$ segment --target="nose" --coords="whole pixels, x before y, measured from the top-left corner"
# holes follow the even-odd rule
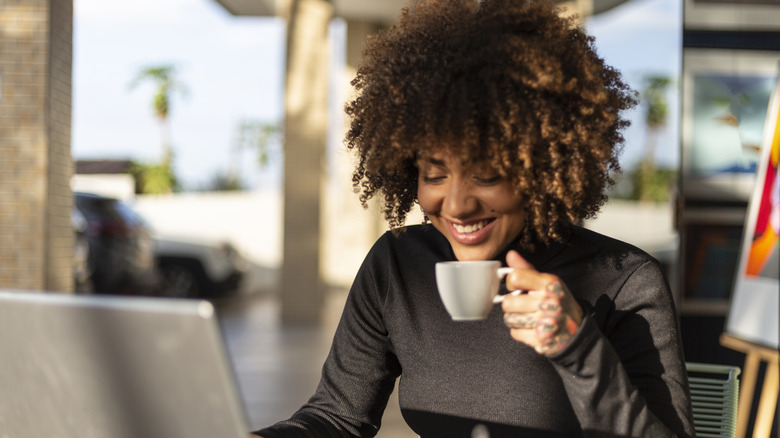
[[[453,218],[459,218],[463,219],[467,218],[475,212],[478,208],[478,201],[473,191],[473,187],[467,181],[462,180],[449,185],[444,204],[445,214]]]

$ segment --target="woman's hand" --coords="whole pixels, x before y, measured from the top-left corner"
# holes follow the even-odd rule
[[[506,277],[507,289],[511,291],[520,290],[531,292],[523,294],[510,294],[505,296],[502,305],[505,324],[511,329],[510,333],[513,338],[534,348],[538,353],[549,356],[563,350],[569,343],[581,324],[583,311],[560,278],[554,275],[539,272],[515,251],[510,251],[507,255],[507,264],[515,270]]]

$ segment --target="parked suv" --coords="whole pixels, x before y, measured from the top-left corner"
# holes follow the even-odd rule
[[[247,269],[247,262],[230,242],[199,240],[188,238],[158,237],[155,241],[155,253],[162,278],[161,295],[173,297],[190,298],[218,298],[237,292]]]
[[[75,206],[87,221],[86,235],[88,244],[92,287],[95,293],[146,295],[155,295],[158,291],[160,277],[155,263],[153,238],[151,228],[143,218],[133,211],[129,205],[117,199],[86,193],[74,193]]]

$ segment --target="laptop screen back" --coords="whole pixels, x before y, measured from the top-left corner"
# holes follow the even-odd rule
[[[0,291],[0,438],[11,437],[147,438],[248,437],[248,430],[231,369],[228,363],[212,305],[204,301],[130,297],[80,296],[45,293]]]

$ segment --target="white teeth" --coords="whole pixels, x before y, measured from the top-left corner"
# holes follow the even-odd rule
[[[488,221],[483,220],[476,223],[467,225],[452,224],[455,229],[460,233],[471,233],[477,231],[481,229],[486,225]]]

